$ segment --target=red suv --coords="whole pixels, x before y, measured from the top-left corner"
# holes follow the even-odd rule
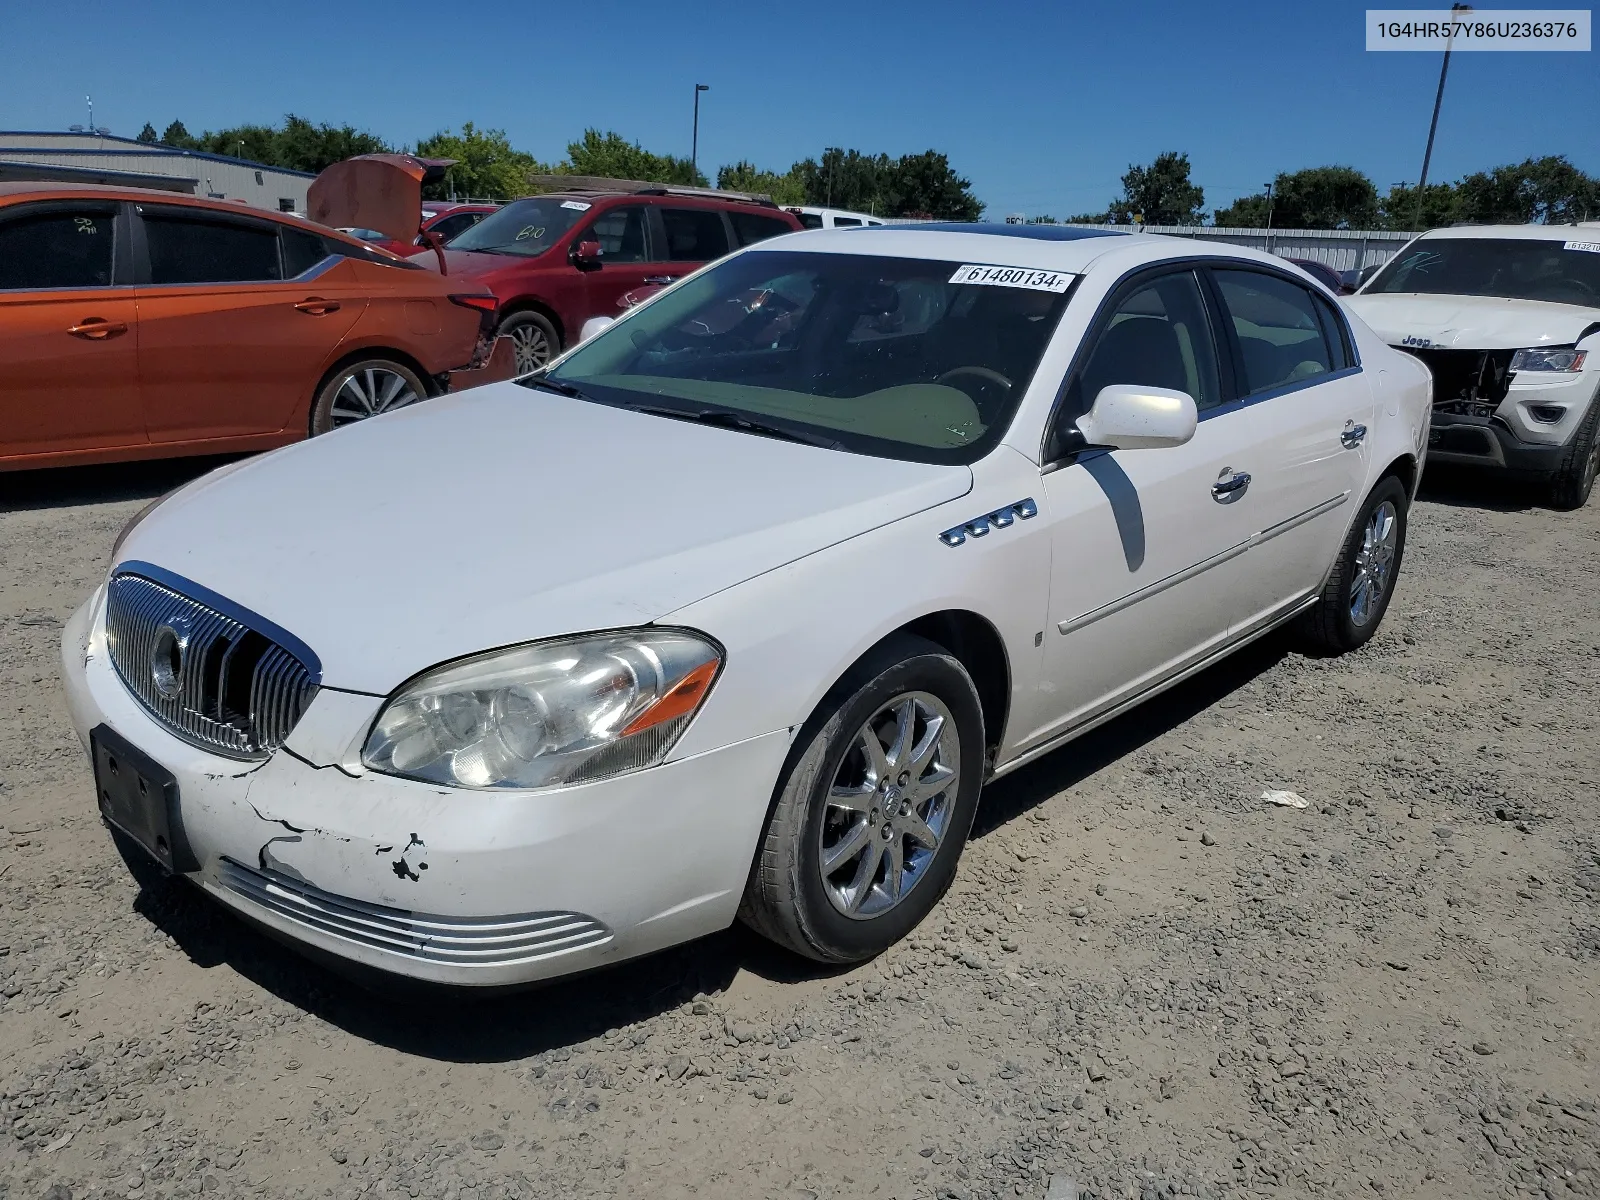
[[[544,195],[511,202],[454,238],[443,250],[449,278],[489,288],[499,301],[499,334],[513,339],[518,375],[541,367],[578,336],[585,321],[596,316],[616,317],[627,306],[626,295],[644,286],[666,284],[737,248],[803,228],[795,217],[770,203],[703,189],[659,187],[629,192],[578,191]],[[432,253],[412,257],[424,266],[437,261]]]

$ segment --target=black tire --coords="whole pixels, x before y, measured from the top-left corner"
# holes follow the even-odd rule
[[[516,353],[515,375],[521,376],[542,367],[561,352],[562,342],[552,322],[537,311],[523,310],[508,315],[497,328],[497,337],[511,337]]]
[[[850,963],[870,959],[908,934],[931,911],[951,883],[975,813],[983,781],[985,733],[978,693],[964,666],[940,646],[917,636],[898,635],[886,641],[835,687],[797,737],[741,904],[740,919],[760,934],[802,956],[824,963]],[[914,815],[942,819],[937,845],[919,865],[902,869],[899,878],[912,877],[895,903],[882,912],[847,915],[822,868],[823,838],[843,814],[827,799],[842,772],[850,772],[870,720],[915,696],[917,706],[934,700],[948,712],[957,745],[956,776],[949,787],[910,807]],[[914,840],[904,840],[875,809],[860,818],[870,840],[860,853],[883,856],[868,869],[863,891],[882,900],[878,879],[888,880],[888,847],[895,846],[894,855],[922,853]],[[900,793],[892,780],[880,799],[869,778],[861,785],[869,803],[895,805]],[[925,770],[936,772],[950,743],[940,741]],[[909,802],[901,800],[897,816],[887,810],[881,815],[905,821]],[[932,725],[923,723],[912,741],[919,745]],[[896,767],[893,780],[903,781],[910,775]]]
[[[320,388],[311,411],[309,433],[316,436],[384,412],[396,410],[427,399],[432,393],[423,380],[413,369],[394,359],[376,356],[348,363],[331,374]],[[374,393],[367,411],[362,411],[368,391]],[[400,388],[391,394],[389,384],[398,379]]]
[[[1589,412],[1567,448],[1561,464],[1550,480],[1549,498],[1552,508],[1565,511],[1580,509],[1587,503],[1600,470],[1600,390],[1590,401]]]
[[[1398,479],[1388,475],[1372,490],[1340,549],[1339,556],[1315,606],[1300,620],[1299,631],[1306,648],[1315,652],[1336,655],[1354,651],[1372,638],[1386,613],[1401,568],[1405,546],[1409,496]],[[1381,587],[1360,620],[1353,611],[1355,586],[1361,574],[1361,562],[1369,529],[1376,514],[1387,504],[1393,514],[1393,546]]]

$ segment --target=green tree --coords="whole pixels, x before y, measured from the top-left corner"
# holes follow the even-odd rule
[[[1573,166],[1564,156],[1547,156],[1468,175],[1457,184],[1460,219],[1477,223],[1565,223],[1588,219],[1600,212],[1600,182]]]
[[[984,206],[971,192],[971,181],[960,176],[950,167],[947,155],[930,149],[919,154],[903,156],[893,164],[890,174],[890,216],[930,216],[952,221],[976,221],[982,214]]]
[[[1344,166],[1327,166],[1278,174],[1274,182],[1271,203],[1271,223],[1274,228],[1293,229],[1372,229],[1378,224],[1379,203],[1376,188],[1367,176],[1353,168]],[[1218,226],[1263,228],[1267,222],[1268,199],[1265,195],[1253,194],[1238,199],[1226,208],[1217,210],[1213,218]]]
[[[509,199],[527,193],[527,176],[532,173],[547,173],[548,169],[527,154],[512,148],[505,133],[500,130],[480,130],[469,121],[458,132],[442,131],[418,143],[415,152],[418,157],[455,159],[456,163],[448,171],[443,182],[424,188],[425,196],[436,199],[456,195],[495,199]]]
[[[793,169],[782,175],[758,169],[751,161],[741,160],[736,163],[719,168],[716,185],[718,189],[765,194],[781,205],[800,205],[806,203],[804,185]]]
[[[803,186],[806,203],[893,217],[928,216],[951,220],[977,220],[984,205],[972,194],[970,181],[953,172],[945,154],[931,150],[894,159],[885,154],[872,155],[831,146],[824,151],[820,161],[809,158],[793,165],[791,173]]]
[[[389,152],[391,148],[384,140],[370,133],[359,131],[349,125],[333,126],[327,124],[313,125],[309,120],[289,113],[281,130],[274,133],[271,164],[290,169],[318,173],[334,163],[360,155]]]
[[[1449,226],[1460,220],[1460,197],[1455,183],[1428,183],[1423,196],[1421,210],[1419,215],[1417,189],[1414,185],[1394,184],[1381,201],[1378,228],[1392,231],[1409,232]]]
[[[688,186],[709,186],[709,181],[688,159],[655,154],[611,131],[603,132],[589,127],[580,140],[568,144],[568,159],[555,168],[556,173],[676,184]]]
[[[135,139],[141,143],[152,144],[158,142],[158,134],[152,125],[147,121]]]
[[[160,143],[167,146],[183,149],[199,149],[199,143],[187,130],[181,121],[175,120],[166,127],[160,138]]]
[[[1149,225],[1199,225],[1204,217],[1204,191],[1191,181],[1189,159],[1187,153],[1167,152],[1161,154],[1148,166],[1132,165],[1122,179],[1123,195],[1112,202],[1109,213],[1110,223],[1131,224],[1137,220]]]

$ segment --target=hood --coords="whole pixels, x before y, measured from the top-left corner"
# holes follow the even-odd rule
[[[284,627],[310,645],[322,660],[324,684],[383,695],[420,670],[467,654],[551,636],[649,623],[687,604],[842,540],[961,496],[972,487],[969,468],[885,460],[616,409],[503,383],[432,401],[303,442],[202,479],[166,501],[133,530],[118,559],[147,561],[188,578]]]
[[[1409,347],[1439,347],[1473,349],[1527,348],[1548,345],[1570,345],[1600,323],[1600,305],[1589,307],[1530,300],[1403,293],[1360,294],[1343,298],[1343,302],[1390,345]]]

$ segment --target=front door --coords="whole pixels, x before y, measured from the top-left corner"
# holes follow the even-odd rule
[[[1253,475],[1249,493],[1261,518],[1237,578],[1241,589],[1233,602],[1236,632],[1261,623],[1317,591],[1332,565],[1356,507],[1367,470],[1366,433],[1375,416],[1374,396],[1354,354],[1347,328],[1333,305],[1307,287],[1275,273],[1244,269],[1212,269],[1240,379],[1240,411],[1227,417],[1258,450],[1249,457]]]
[[[137,321],[133,288],[116,275],[116,266],[128,260],[115,254],[119,226],[116,203],[72,201],[19,205],[0,210],[0,458],[77,450],[137,446],[146,442],[137,378]]]
[[[283,430],[295,413],[304,411],[323,370],[366,306],[366,295],[347,259],[336,259],[305,275],[286,279],[278,224],[190,208],[140,205],[149,279],[137,289],[140,315],[139,378],[151,442],[177,442],[259,435]]]
[[[1212,323],[1195,270],[1170,270],[1127,283],[1094,334],[1091,349],[1071,380],[1059,420],[1067,425],[1090,406],[1101,389],[1112,384],[1138,384],[1184,391],[1194,398],[1201,417],[1192,441],[1174,448],[1083,452],[1043,477],[1047,514],[1054,531],[1051,588],[1041,687],[1022,749],[1048,741],[1118,705],[1226,641],[1230,625],[1229,598],[1257,505],[1247,487],[1241,493],[1235,482],[1247,469],[1250,446],[1242,445],[1238,428],[1209,417],[1223,410],[1224,393]]]
[[[568,333],[569,340],[576,338],[584,322],[594,317],[618,318],[625,310],[624,296],[643,287],[659,273],[659,264],[650,261],[647,206],[642,204],[623,204],[605,210],[579,234],[573,245],[586,241],[599,242],[602,257],[597,265],[584,268],[583,311],[581,320]]]

